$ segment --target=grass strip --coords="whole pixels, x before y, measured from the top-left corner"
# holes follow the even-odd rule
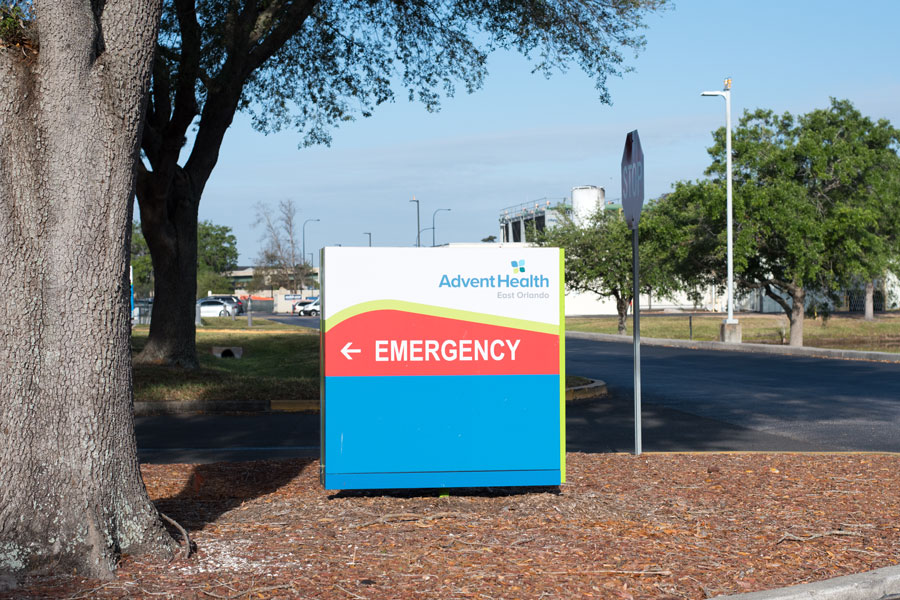
[[[243,401],[266,398],[273,402],[303,402],[317,408],[319,395],[319,339],[316,331],[254,318],[252,330],[227,327],[232,321],[226,318],[204,319],[209,325],[209,329],[198,329],[196,340],[200,368],[192,371],[157,365],[133,365],[135,401],[162,402],[196,401],[203,400]],[[242,359],[217,358],[212,353],[212,346],[242,347]],[[148,328],[134,328],[131,347],[136,354],[147,342]]]
[[[867,351],[900,352],[900,313],[880,313],[874,321],[865,321],[862,316],[836,315],[825,319],[821,317],[804,319],[804,346],[813,347]],[[692,339],[702,341],[719,340],[719,327],[723,319],[722,315],[693,315],[683,314],[659,316],[651,314],[642,314],[640,336],[665,339]],[[790,328],[784,315],[739,315],[738,319],[741,324],[743,343],[787,344],[790,334]],[[613,334],[617,334],[617,319],[613,316],[594,317],[571,317],[566,319],[566,330]],[[632,331],[632,318],[626,322],[628,336]]]

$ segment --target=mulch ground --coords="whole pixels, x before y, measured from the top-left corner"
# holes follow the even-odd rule
[[[125,556],[115,581],[99,582],[70,577],[32,579],[7,595],[13,598],[268,598],[363,599],[407,598],[696,599],[805,583],[897,564],[900,559],[900,455],[687,454],[572,454],[568,455],[568,483],[556,488],[454,490],[447,498],[432,490],[335,494],[321,489],[316,461],[293,460],[205,465],[146,465],[142,468],[149,492],[161,511],[185,525],[198,549],[192,557],[163,565]]]

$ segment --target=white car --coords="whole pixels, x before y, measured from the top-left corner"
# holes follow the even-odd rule
[[[197,302],[197,304],[200,308],[200,317],[226,317],[231,315],[229,304],[224,301],[215,299],[202,299]]]
[[[309,316],[318,316],[321,310],[320,301],[321,300],[317,299],[312,302],[304,306],[302,306],[299,310],[300,315]]]

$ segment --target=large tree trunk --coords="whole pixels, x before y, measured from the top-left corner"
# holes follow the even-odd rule
[[[199,205],[204,188],[217,162],[222,141],[231,123],[240,98],[243,81],[235,81],[222,96],[206,100],[190,157],[182,167],[177,163],[184,140],[184,133],[194,120],[193,91],[184,96],[190,98],[187,107],[175,107],[175,115],[170,121],[168,111],[159,112],[161,123],[151,117],[143,143],[152,170],[147,169],[142,162],[138,164],[137,198],[140,209],[142,231],[150,249],[154,270],[155,292],[149,337],[146,346],[136,358],[137,362],[194,368],[198,367],[195,339],[195,302],[197,298],[197,238]]]
[[[199,194],[194,192],[188,177],[180,167],[175,167],[175,175],[170,183],[152,172],[142,172],[138,179],[137,193],[140,209],[142,231],[150,250],[154,271],[155,291],[150,329],[147,344],[134,361],[142,363],[163,364],[193,369],[199,366],[196,353],[195,305],[197,286],[197,242]]]
[[[39,53],[25,56],[20,48],[0,49],[0,287],[15,292],[15,298],[0,304],[0,508],[0,574],[49,571],[108,577],[121,553],[171,555],[174,546],[144,488],[139,469],[133,425],[127,268],[134,172],[143,107],[161,0],[108,1],[105,5],[84,0],[36,0],[35,5],[41,44]]]
[[[766,295],[782,307],[790,323],[789,346],[803,346],[803,328],[805,312],[805,296],[806,292],[802,287],[792,283],[770,281],[762,285]],[[790,296],[790,302],[773,290],[773,285]]]
[[[864,320],[869,321],[874,321],[874,281],[870,281],[866,283],[865,292],[865,315]]]
[[[791,309],[788,315],[790,322],[790,329],[789,346],[803,346],[803,330],[805,311],[805,290],[799,287],[791,291]]]

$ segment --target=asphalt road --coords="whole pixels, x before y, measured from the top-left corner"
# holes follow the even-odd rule
[[[660,347],[641,347],[642,403],[689,414],[764,434],[809,445],[818,450],[900,451],[900,364]],[[567,339],[567,373],[604,379],[615,397],[633,397],[633,359],[631,344]],[[729,440],[710,440],[704,443],[711,448]]]
[[[641,350],[643,451],[900,451],[900,364],[839,360],[643,346]],[[275,413],[244,416],[216,415],[148,417],[136,418],[139,453],[144,462],[203,462],[249,460],[319,455],[319,416],[290,413]],[[569,451],[601,452],[633,451],[633,394],[632,345],[624,343],[567,339],[567,373],[605,380],[611,393],[607,398],[573,403],[567,409],[567,447]],[[318,318],[283,317],[283,321],[317,328]]]

